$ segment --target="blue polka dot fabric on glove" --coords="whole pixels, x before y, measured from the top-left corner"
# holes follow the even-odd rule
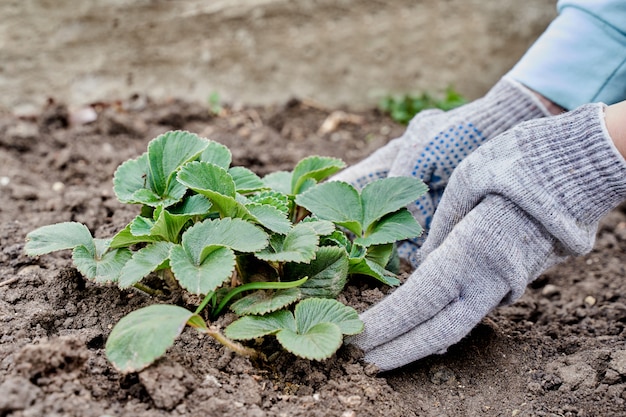
[[[513,80],[505,77],[500,80],[485,96],[461,107],[446,112],[439,110],[429,110],[421,112],[413,118],[404,134],[399,138],[393,140],[367,158],[336,175],[333,180],[346,181],[360,189],[374,180],[388,176],[412,176],[422,179],[429,187],[429,192],[409,206],[409,209],[421,225],[427,230],[452,172],[462,160],[486,141],[523,121],[547,116],[549,113],[532,92]],[[408,241],[402,242],[398,247],[399,256],[418,266],[418,250],[423,242],[424,236]]]

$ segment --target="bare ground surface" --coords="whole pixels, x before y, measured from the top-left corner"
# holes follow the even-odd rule
[[[133,292],[87,282],[73,269],[67,252],[33,259],[23,255],[24,235],[38,226],[68,220],[83,222],[99,237],[110,236],[136,215],[136,207],[125,207],[113,197],[111,177],[118,164],[143,152],[149,139],[170,129],[186,129],[226,144],[233,152],[234,164],[246,166],[260,174],[293,167],[300,158],[312,154],[337,156],[352,164],[404,130],[375,111],[364,111],[324,133],[318,130],[333,111],[298,101],[279,106],[228,109],[219,117],[211,116],[205,107],[180,101],[156,102],[138,97],[124,102],[96,106],[98,118],[91,124],[72,124],[64,106],[51,104],[34,119],[20,119],[0,114],[0,300],[0,416],[240,416],[259,417],[296,416],[626,416],[626,216],[623,210],[613,211],[602,224],[595,249],[590,255],[571,260],[539,277],[517,304],[493,312],[467,338],[444,355],[429,358],[384,376],[359,360],[359,354],[345,347],[326,362],[306,362],[283,352],[268,363],[255,363],[232,354],[212,341],[187,330],[164,358],[142,372],[126,375],[116,372],[104,357],[104,344],[112,326],[127,312],[158,301]],[[352,282],[341,297],[361,311],[389,290],[369,282]]]
[[[0,106],[27,112],[42,105],[47,97],[54,97],[76,107],[97,100],[114,99],[138,92],[161,98],[176,96],[204,103],[216,91],[225,101],[264,105],[283,102],[295,96],[311,98],[330,106],[344,105],[361,109],[369,107],[386,94],[416,90],[441,91],[454,82],[456,89],[471,98],[480,97],[515,63],[556,14],[556,0],[448,0],[444,1],[382,0],[113,0],[102,2],[78,2],[74,0],[5,0],[0,2],[0,94]]]

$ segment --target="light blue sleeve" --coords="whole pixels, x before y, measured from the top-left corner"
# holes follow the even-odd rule
[[[626,99],[626,0],[560,0],[557,5],[559,15],[507,75],[541,94],[552,101],[567,109],[572,109],[586,103],[597,102],[612,104]]]

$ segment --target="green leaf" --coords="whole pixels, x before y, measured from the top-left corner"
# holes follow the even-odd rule
[[[360,260],[357,262],[351,262],[350,267],[350,274],[360,274],[370,276],[389,286],[396,286],[400,284],[400,282],[397,277],[389,271],[386,270],[373,260],[365,258]]]
[[[388,177],[371,182],[366,185],[361,192],[361,196],[363,211],[362,227],[366,230],[375,222],[387,214],[398,210],[405,207],[427,192],[428,188],[421,180],[413,177]]]
[[[30,256],[35,256],[61,250],[72,249],[78,246],[84,246],[87,250],[95,251],[95,243],[90,231],[85,225],[75,222],[65,222],[41,227],[27,234],[26,239],[25,252]]]
[[[75,247],[72,253],[73,262],[78,270],[87,278],[99,283],[116,282],[123,268],[132,255],[130,250],[123,248],[107,251],[110,240],[95,239],[96,246],[94,250],[81,245]],[[102,246],[106,247],[103,250]]]
[[[299,302],[294,311],[298,333],[304,334],[318,324],[327,322],[336,324],[344,335],[352,335],[360,333],[363,329],[363,324],[354,308],[345,305],[338,301],[331,299],[309,298]]]
[[[367,253],[367,247],[356,243],[352,245],[349,257],[351,264],[361,260],[364,259]]]
[[[334,181],[320,184],[297,196],[295,202],[308,210],[320,219],[331,221],[348,229],[358,236],[361,236],[362,230],[361,224],[363,215],[360,196],[357,190],[348,183]]]
[[[245,206],[254,220],[271,231],[276,233],[285,234],[289,232],[291,228],[291,223],[284,212],[275,207],[268,205],[252,203]]]
[[[127,288],[138,282],[144,277],[155,270],[168,259],[172,244],[168,242],[158,242],[146,246],[133,254],[132,258],[127,262],[121,272],[118,281],[119,288]]]
[[[121,202],[135,204],[139,203],[153,207],[162,206],[167,207],[180,201],[186,192],[186,188],[176,180],[177,171],[184,164],[198,157],[208,145],[208,141],[192,133],[180,131],[172,131],[159,136],[151,141],[148,146],[148,151],[135,160],[125,161],[116,171],[114,177],[114,189],[116,194]]]
[[[175,243],[179,243],[180,239],[180,233],[190,220],[199,218],[206,216],[211,206],[210,201],[201,195],[194,195],[184,199],[180,204],[166,208],[158,207],[153,211],[156,221],[146,217],[140,216],[135,218],[128,228],[130,233],[123,231],[117,234],[114,238],[114,245],[120,246],[143,242],[151,242],[164,240]]]
[[[270,239],[270,247],[267,248],[255,254],[258,258],[266,261],[281,262],[299,262],[308,263],[315,257],[315,253],[318,247],[319,238],[313,229],[305,224],[300,223],[293,227],[291,231],[285,235],[272,235]]]
[[[393,213],[387,214],[379,221],[374,223],[373,229],[368,233],[366,237],[356,238],[353,242],[366,246],[390,243],[418,236],[422,233],[422,228],[409,211],[405,207]]]
[[[267,245],[267,235],[258,227],[240,219],[228,219],[206,220],[191,227],[183,234],[181,246],[174,246],[171,251],[170,260],[172,270],[183,287],[196,294],[204,294],[214,290],[229,278],[235,266],[234,250],[242,252],[256,252]]]
[[[108,338],[105,348],[106,356],[118,371],[125,373],[139,371],[151,364],[166,352],[183,330],[186,324],[195,314],[181,307],[170,305],[161,305],[157,304],[142,308],[131,313],[121,319],[113,328]]]
[[[340,294],[346,284],[349,267],[348,255],[344,249],[339,247],[320,247],[316,254],[315,258],[309,265],[298,263],[287,263],[284,267],[284,271],[285,279],[290,280],[300,279],[304,276],[310,277],[299,289],[305,297],[312,297],[335,298]]]
[[[136,216],[130,224],[130,232],[135,236],[150,236],[152,227],[154,226],[154,220],[146,217],[140,216]]]
[[[384,268],[391,273],[397,276],[401,272],[402,268],[402,263],[397,250],[397,246],[395,244],[391,244],[390,254],[387,258],[387,261]],[[381,245],[384,246],[386,245]]]
[[[261,290],[278,290],[295,288],[304,284],[309,277],[305,277],[299,280],[290,282],[251,282],[237,286],[228,291],[228,292],[221,300],[218,306],[213,311],[213,315],[218,315],[222,310],[230,301],[234,297],[243,292]]]
[[[182,245],[195,263],[200,263],[200,255],[205,246],[214,245],[220,245],[228,247],[239,252],[255,252],[264,248],[268,242],[268,236],[264,231],[252,223],[239,219],[234,219],[227,218],[212,220],[208,219],[202,222],[198,223],[186,230],[182,237]]]
[[[320,245],[327,246],[338,246],[343,248],[347,251],[351,251],[352,245],[351,241],[349,239],[346,234],[338,230],[336,230],[329,235],[323,237],[320,241]]]
[[[252,216],[249,211],[242,202],[238,201],[236,198],[213,192],[209,190],[204,190],[199,193],[206,195],[213,203],[214,209],[219,213],[221,218],[238,218],[246,220],[252,219]]]
[[[384,268],[388,263],[394,251],[394,244],[382,244],[380,245],[373,245],[368,247],[367,249],[365,258],[375,263]]]
[[[295,331],[296,327],[294,316],[291,312],[284,310],[280,310],[269,314],[261,316],[252,316],[254,315],[245,316],[235,321],[224,329],[225,336],[235,340],[248,340],[274,334],[284,329]]]
[[[356,189],[347,183],[339,182],[331,182],[319,184],[300,195],[296,196],[296,203],[305,208],[321,219],[328,220],[346,228],[361,238],[364,231],[367,235],[371,235],[378,225],[376,223],[388,214],[400,210],[427,191],[427,187],[419,179],[407,177],[392,177],[375,181],[367,185],[360,195]],[[382,225],[374,237],[360,242],[365,245],[391,242],[415,236],[411,233],[417,232],[417,226],[402,213],[397,216],[386,219],[386,223]],[[405,231],[401,230],[403,226],[408,226]],[[396,227],[395,222],[402,223]]]
[[[213,208],[218,211],[221,217],[228,217],[250,219],[251,215],[242,202],[237,201],[238,195],[235,190],[235,182],[228,172],[219,166],[202,162],[193,162],[185,166],[179,173],[178,180],[183,184],[198,193],[208,198],[213,204]]]
[[[232,177],[235,183],[236,191],[243,194],[261,190],[267,188],[264,182],[255,173],[248,169],[243,167],[231,167],[228,171]]]
[[[283,194],[288,195],[292,194],[291,189],[292,173],[287,171],[277,171],[267,175],[263,178],[263,182],[270,188],[275,191],[279,192]]]
[[[206,294],[214,290],[229,279],[235,267],[235,256],[232,249],[224,246],[216,245],[212,245],[204,246],[196,261],[181,245],[174,245],[170,252],[170,264],[172,271],[182,287],[194,294]]]
[[[184,186],[176,181],[170,183],[170,186],[162,196],[149,189],[141,189],[136,191],[134,195],[134,199],[136,203],[139,203],[153,207],[161,206],[166,207],[179,203],[184,196],[187,190]]]
[[[427,92],[419,94],[409,94],[401,96],[390,96],[384,97],[379,106],[385,112],[389,113],[394,120],[403,124],[407,124],[419,112],[428,108],[439,108],[446,111],[466,103],[466,99],[452,88],[447,88],[443,97],[434,96]]]
[[[323,236],[332,234],[335,230],[335,225],[330,221],[322,220],[312,217],[305,217],[301,222],[313,228],[318,236]]]
[[[174,206],[168,207],[168,211],[172,214],[176,215],[180,215],[199,216],[206,215],[209,211],[211,207],[212,203],[205,196],[199,195],[191,195],[191,196],[184,198],[181,203]]]
[[[139,243],[144,243],[160,241],[162,239],[157,236],[143,235],[135,236],[131,231],[134,220],[112,238],[110,245],[110,248],[115,249],[113,248],[127,247]]]
[[[363,324],[359,318],[356,310],[332,299],[307,298],[296,305],[294,313],[296,324],[296,331],[289,329],[282,330],[276,334],[277,339],[285,349],[297,355],[308,359],[321,360],[332,356],[341,345],[343,334],[351,335],[359,333],[363,330]]]
[[[149,165],[148,180],[151,190],[161,197],[168,193],[171,181],[175,184],[174,175],[177,170],[184,164],[197,158],[206,149],[209,144],[207,139],[201,138],[197,135],[186,131],[170,131],[159,136],[148,143],[148,161]]]
[[[161,237],[163,240],[174,243],[179,243],[179,236],[182,229],[193,216],[194,215],[180,215],[172,214],[167,210],[165,209],[160,212],[156,221],[150,230],[150,235]]]
[[[123,203],[136,204],[141,202],[136,199],[135,194],[138,191],[147,187],[148,165],[148,155],[146,151],[136,159],[128,160],[120,165],[115,171],[113,180],[114,186],[114,191],[119,201]]]
[[[298,333],[287,329],[279,331],[276,335],[277,339],[286,350],[298,356],[311,360],[322,360],[330,357],[342,346],[343,336],[341,331],[337,325],[333,323],[319,323],[312,327],[305,333]]]
[[[302,183],[300,187],[299,188],[299,193],[303,193],[309,189],[315,187],[318,183],[313,179],[309,178],[302,182]]]
[[[332,299],[309,298],[298,303],[293,314],[288,311],[282,310],[262,316],[245,316],[234,322],[225,329],[226,336],[237,340],[247,340],[268,335],[275,334],[278,340],[285,349],[301,357],[309,359],[321,360],[332,356],[341,345],[342,339],[342,334],[357,334],[363,330],[363,324],[354,309]]]
[[[205,162],[196,161],[186,164],[180,171],[177,177],[178,181],[193,190],[201,194],[206,195],[210,200],[213,193],[221,194],[233,198],[235,197],[236,187],[234,180],[227,170],[217,165]],[[205,194],[206,190],[210,192],[210,195]]]
[[[249,204],[256,203],[258,204],[269,205],[276,208],[282,212],[287,216],[289,214],[290,208],[291,203],[288,196],[279,192],[271,190],[267,190],[254,195],[248,197]]]
[[[202,153],[199,158],[200,161],[209,163],[214,164],[223,168],[228,169],[232,161],[232,155],[229,149],[225,146],[215,141],[209,140],[206,149]]]
[[[316,217],[305,217],[300,223],[306,223],[307,226],[311,226],[319,236],[324,236],[329,235],[335,231],[335,224],[327,220],[321,220]]]
[[[308,180],[314,180],[315,182],[319,182],[345,167],[345,163],[339,159],[329,157],[311,156],[301,160],[296,166],[293,171],[291,182],[291,194],[299,194],[302,190],[302,185]]]
[[[279,310],[299,300],[302,295],[299,288],[290,288],[290,289],[271,291],[272,290],[264,290],[256,291],[248,295],[233,303],[230,307],[233,312],[240,316],[249,315],[262,315]]]

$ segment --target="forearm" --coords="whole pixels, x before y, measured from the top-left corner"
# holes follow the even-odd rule
[[[626,101],[621,102],[607,107],[605,111],[605,122],[607,130],[615,146],[622,156],[626,159]]]

